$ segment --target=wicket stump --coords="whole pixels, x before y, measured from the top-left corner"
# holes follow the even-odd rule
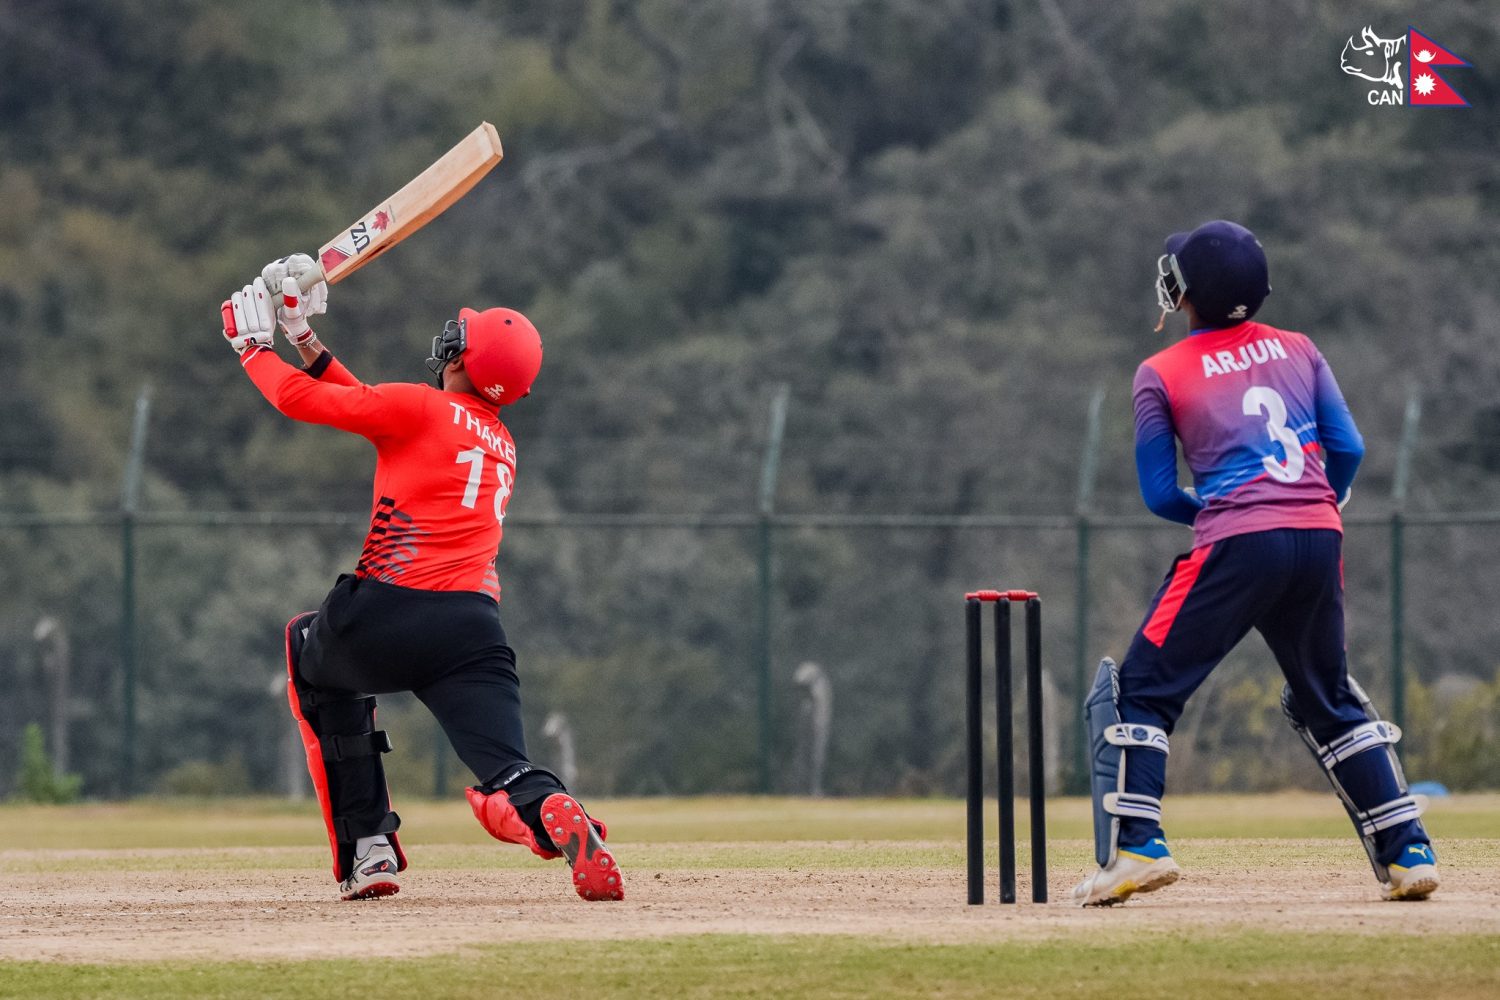
[[[1035,592],[982,590],[965,594],[967,635],[966,710],[967,722],[967,884],[969,905],[984,903],[983,739],[981,716],[982,642],[982,603],[994,603],[994,642],[996,669],[996,756],[998,769],[1000,902],[1016,903],[1014,801],[1010,603],[1024,603],[1027,692],[1027,726],[1032,855],[1032,900],[1039,903],[1047,902],[1045,820],[1045,799],[1041,675],[1040,599]]]

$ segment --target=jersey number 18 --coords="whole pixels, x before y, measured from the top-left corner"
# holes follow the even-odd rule
[[[463,507],[471,509],[476,507],[480,488],[482,484],[485,461],[485,452],[477,446],[458,453],[455,459],[456,464],[468,463],[470,467],[466,487],[461,503]],[[503,523],[506,505],[512,490],[513,475],[509,466],[502,462],[496,462],[498,485],[493,501],[494,514],[497,521]]]

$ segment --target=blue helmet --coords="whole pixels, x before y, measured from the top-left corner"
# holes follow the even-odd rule
[[[1156,288],[1158,303],[1165,312],[1176,311],[1184,294],[1203,321],[1213,327],[1226,327],[1246,321],[1253,317],[1271,290],[1267,262],[1263,248],[1252,232],[1236,223],[1217,220],[1203,224],[1191,232],[1173,234],[1165,240],[1166,253],[1159,258]]]

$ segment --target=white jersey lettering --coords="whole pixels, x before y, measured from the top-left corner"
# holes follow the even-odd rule
[[[1248,345],[1241,346],[1237,352],[1225,350],[1201,355],[1204,377],[1209,378],[1218,375],[1247,371],[1256,365],[1265,364],[1275,360],[1288,360],[1288,354],[1278,337],[1258,340]]]
[[[490,452],[498,454],[504,462],[514,467],[516,459],[515,449],[512,443],[496,434],[492,429],[486,426],[474,415],[459,403],[450,401],[454,414],[453,424],[464,427],[478,437]]]

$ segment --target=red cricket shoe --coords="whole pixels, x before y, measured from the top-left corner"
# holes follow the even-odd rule
[[[572,870],[574,887],[580,897],[586,900],[623,900],[622,879],[614,858],[580,804],[570,794],[554,793],[543,801],[541,811],[542,821],[553,843],[566,858]]]

